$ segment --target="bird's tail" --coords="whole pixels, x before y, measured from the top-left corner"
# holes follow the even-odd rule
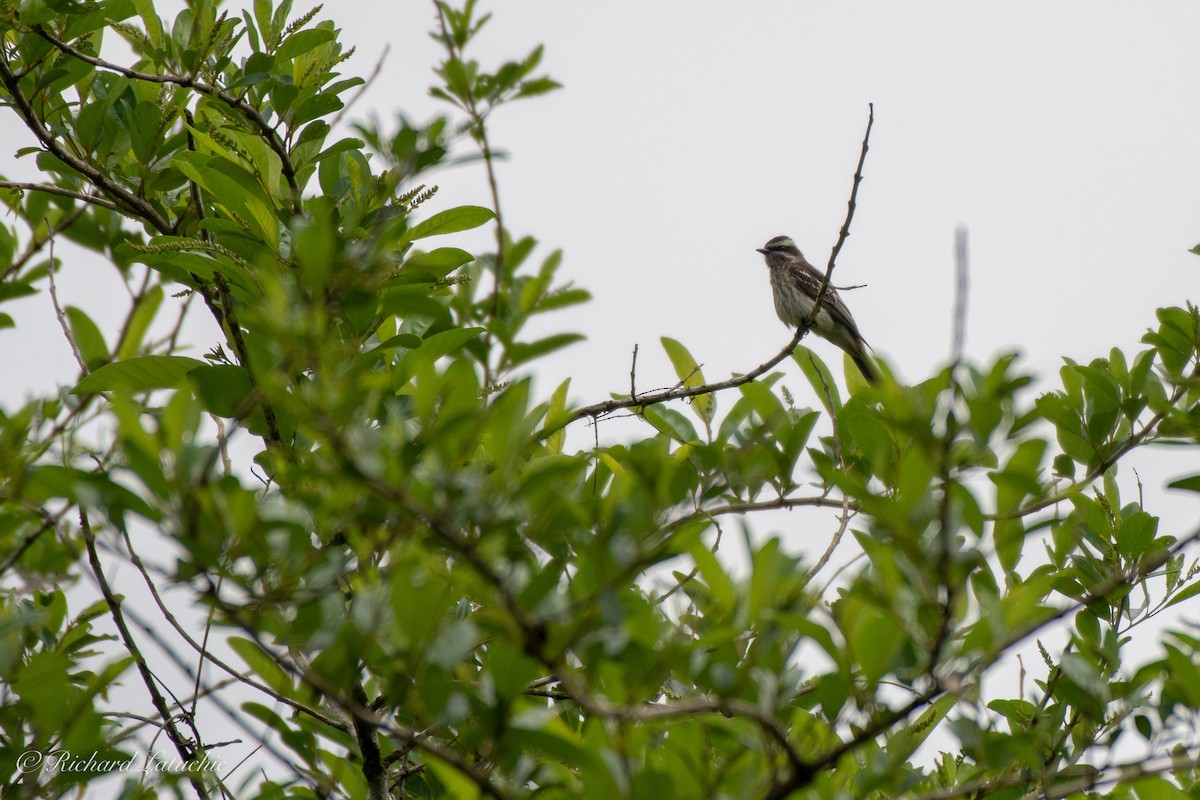
[[[875,368],[861,343],[859,347],[854,350],[848,352],[854,362],[868,383],[877,383],[878,377]]]

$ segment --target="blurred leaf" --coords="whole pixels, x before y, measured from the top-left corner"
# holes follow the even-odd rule
[[[486,223],[496,216],[491,209],[475,206],[461,206],[436,213],[431,217],[411,227],[401,238],[401,245],[418,239],[470,230]]]
[[[69,305],[64,310],[70,325],[72,336],[88,369],[94,370],[108,361],[110,357],[107,345],[99,328],[81,309]]]
[[[109,391],[120,391],[134,393],[178,386],[183,377],[195,368],[204,366],[204,362],[181,356],[143,356],[104,365],[80,381],[72,391],[77,394],[84,394]]]
[[[828,368],[820,358],[808,348],[802,345],[798,345],[793,352],[793,360],[798,364],[825,410],[832,416],[836,416],[840,412],[841,406],[841,400],[838,388]]]
[[[508,348],[508,364],[511,369],[520,365],[584,339],[580,334],[567,333],[553,335],[530,343],[518,342]]]
[[[684,345],[672,338],[664,336],[660,338],[663,347],[671,361],[681,385],[690,388],[703,386],[706,382],[698,364]],[[711,425],[716,410],[716,400],[712,394],[703,394],[691,397],[691,407],[707,428]]]

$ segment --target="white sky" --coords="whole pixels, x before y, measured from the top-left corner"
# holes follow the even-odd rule
[[[1198,300],[1198,258],[1186,251],[1200,241],[1200,101],[1200,5],[1186,2],[773,3],[484,1],[496,13],[474,55],[488,66],[546,44],[543,69],[566,86],[556,94],[503,108],[491,120],[492,143],[512,156],[499,170],[506,223],[516,235],[533,234],[543,243],[537,258],[560,246],[566,257],[559,275],[593,291],[594,302],[548,318],[538,331],[583,331],[589,339],[540,364],[537,385],[543,397],[569,375],[572,401],[588,404],[628,390],[630,350],[639,343],[639,390],[676,380],[656,340],[665,334],[685,342],[712,380],[750,369],[778,351],[790,335],[775,317],[759,246],[773,235],[791,234],[814,263],[823,267],[842,221],[870,101],[877,119],[854,226],[834,276],[837,283],[869,284],[844,296],[866,339],[905,381],[921,381],[948,358],[951,322],[953,228],[970,227],[971,278],[967,354],[978,361],[1019,348],[1025,367],[1051,379],[1064,354],[1084,363],[1116,346],[1132,353],[1159,306]],[[438,49],[426,33],[434,23],[431,2],[328,2],[319,18],[335,20],[358,51],[343,73],[367,75],[387,43],[392,48],[379,77],[349,115],[424,119],[450,109],[426,95]],[[10,409],[29,393],[76,380],[76,370],[44,295],[0,307],[18,318],[19,329],[0,331],[0,404]],[[112,324],[122,310],[110,267],[78,257],[67,260],[59,283],[63,299]],[[488,204],[481,169],[465,168],[437,175],[442,190],[426,211],[463,203]],[[1160,450],[1135,458],[1148,493],[1195,467]],[[28,178],[28,160],[15,166],[11,154],[31,141],[7,112],[0,116],[0,173]],[[801,405],[817,405],[796,368],[785,364],[786,382]],[[1177,508],[1179,529],[1195,523],[1193,495],[1147,509]],[[613,420],[602,425],[605,437],[636,436],[635,422]],[[840,373],[841,355],[832,345],[809,341]],[[212,326],[197,326],[196,357],[214,342]],[[572,431],[583,447],[591,434],[579,423]],[[490,238],[481,232],[469,241],[485,250]]]

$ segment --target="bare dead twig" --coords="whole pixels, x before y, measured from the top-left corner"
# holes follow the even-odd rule
[[[50,241],[50,255],[47,273],[49,288],[49,292],[58,322],[82,374],[86,376],[90,372],[84,360],[74,335],[66,319],[65,314],[58,297],[55,276],[56,272],[53,241]]]
[[[49,184],[41,184],[28,182],[0,181],[0,188],[4,188],[22,191],[28,191],[41,192],[79,200],[85,203],[102,207],[112,210],[118,210],[118,205],[111,200]]]
[[[850,226],[856,210],[858,189],[863,179],[863,170],[869,147],[869,139],[873,124],[873,103],[868,103],[869,114],[858,163],[853,178],[851,193],[848,202],[847,214],[831,252],[827,267],[810,314],[801,327],[807,331],[815,321],[829,287],[836,260],[850,232]]]
[[[86,508],[79,507],[80,530],[87,550],[91,570],[98,583],[124,647],[131,656],[163,724],[165,732],[184,762],[189,763],[197,759],[198,754],[193,744],[179,732],[174,723],[175,718],[158,688],[158,680],[153,674],[125,622],[120,601],[113,592],[104,573],[96,546],[96,540],[91,528]],[[207,799],[208,793],[203,783],[194,775],[189,775],[189,782],[198,797]]]
[[[636,388],[636,368],[638,352],[638,346],[636,343],[633,347],[630,374],[630,397],[633,399],[637,399],[638,394]]]

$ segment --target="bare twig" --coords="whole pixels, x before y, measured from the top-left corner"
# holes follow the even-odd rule
[[[58,297],[55,276],[54,242],[51,240],[49,264],[47,272],[50,297],[61,329],[80,368],[82,374],[86,376],[90,372],[86,365],[74,336],[67,321]]]
[[[869,139],[873,123],[873,103],[868,103],[869,114],[858,163],[853,178],[851,194],[848,203],[847,214],[832,250],[824,276],[811,311],[808,317],[800,327],[807,332],[815,321],[829,287],[836,260],[850,232],[850,226],[856,210],[857,193],[863,178],[863,169],[869,146]]]
[[[72,225],[86,213],[88,206],[81,206],[73,211],[47,230],[44,236],[38,238],[36,228],[31,225],[31,232],[33,237],[20,257],[13,260],[11,264],[0,273],[0,282],[17,273],[49,242]]]
[[[384,47],[371,73],[333,118],[329,122],[330,128],[336,128],[351,108],[360,100],[363,95],[378,78],[381,72],[384,63],[390,52],[390,43],[385,43]]]
[[[630,372],[630,397],[636,400],[638,396],[636,388],[636,368],[638,352],[638,346],[636,343],[633,347]]]
[[[852,517],[849,497],[843,497],[842,506],[842,512],[839,519],[839,525],[826,549],[807,576],[805,583],[811,582],[814,577],[826,566],[843,537],[848,527],[849,522]]]
[[[833,499],[822,496],[791,497],[782,497],[765,501],[733,503],[703,508],[671,521],[661,528],[660,534],[669,533],[693,521],[703,518],[712,518],[732,514],[744,514],[768,510],[788,509],[802,507],[848,508],[857,511],[857,505],[851,502]]]
[[[954,323],[951,358],[955,367],[962,362],[965,344],[969,273],[968,268],[967,228],[961,225],[955,232],[955,257],[956,285],[954,315]]]
[[[46,193],[70,198],[112,210],[117,210],[118,206],[115,202],[93,195],[68,189],[50,184],[42,184],[26,182],[0,181],[0,188],[4,188],[22,191],[30,191]]]
[[[112,591],[99,560],[95,537],[92,531],[86,509],[80,506],[79,511],[80,530],[87,550],[91,570],[98,583],[124,647],[133,659],[138,671],[164,726],[164,730],[184,762],[189,763],[197,759],[198,754],[193,745],[179,732],[174,723],[174,717],[158,688],[158,683],[125,622],[120,601]],[[189,781],[198,798],[208,798],[207,789],[195,774],[189,772]]]
[[[612,399],[576,409],[567,421],[555,426],[542,428],[535,435],[535,439],[541,440],[560,429],[571,421],[586,418],[598,419],[619,410],[659,404],[672,400],[681,399],[712,393],[746,384],[762,375],[788,357],[805,333],[802,329],[797,331],[787,345],[772,358],[745,374],[723,381],[691,387],[679,387],[647,393],[635,398]]]

